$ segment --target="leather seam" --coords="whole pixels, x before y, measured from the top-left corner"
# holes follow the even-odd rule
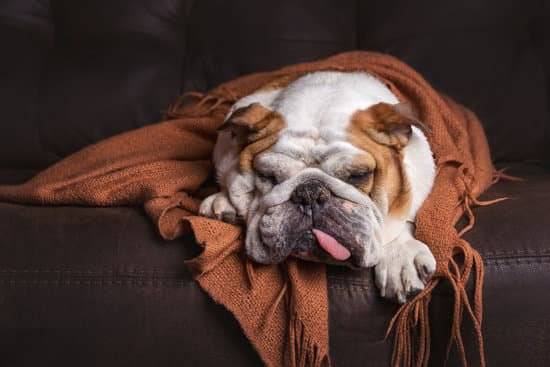
[[[496,268],[504,266],[512,267],[513,266],[522,266],[536,264],[550,264],[550,256],[537,256],[533,257],[511,258],[504,258],[483,259],[486,267]],[[351,286],[359,288],[373,289],[374,283],[371,281],[351,280],[341,276],[327,275],[328,283],[328,288],[339,289]]]
[[[351,282],[339,280],[336,282],[330,282],[327,284],[327,288],[339,291],[345,291],[350,289],[350,288],[354,289],[358,289],[366,292],[367,295],[371,294],[375,294],[375,293],[371,291],[373,290],[374,286],[369,283]]]
[[[517,249],[519,250],[505,251],[495,250],[487,251],[483,251],[482,256],[487,259],[489,259],[494,256],[498,257],[503,256],[526,256],[524,255],[531,256],[538,256],[536,255],[545,256],[550,255],[550,249],[532,249],[534,250],[528,249]]]
[[[144,280],[131,279],[125,280],[119,279],[117,280],[113,279],[107,280],[103,279],[87,280],[63,279],[65,280],[50,280],[36,279],[32,280],[20,279],[0,279],[0,285],[13,286],[88,286],[101,288],[107,286],[143,287],[158,288],[168,286],[178,288],[184,288],[193,282],[181,279],[161,280],[154,279]]]
[[[157,288],[167,286],[181,288],[193,283],[192,278],[185,274],[185,270],[181,272],[161,272],[155,269],[147,270],[136,269],[116,270],[82,270],[60,269],[0,269],[0,285],[15,286],[79,286],[98,287],[113,286],[146,287]]]
[[[168,272],[160,271],[157,269],[135,269],[113,270],[86,270],[64,269],[47,269],[37,268],[35,269],[0,269],[0,277],[3,274],[15,274],[19,273],[28,274],[33,274],[43,273],[63,275],[63,274],[81,276],[135,276],[143,276],[152,275],[152,278],[164,278],[168,277],[177,278],[181,276],[182,272]]]
[[[504,265],[509,265],[507,266],[516,265],[543,264],[550,264],[550,256],[531,256],[529,257],[519,257],[497,258],[488,258],[484,259],[485,266]]]
[[[52,269],[0,269],[0,284],[17,285],[75,285],[106,286],[114,285],[155,286],[173,285],[182,286],[193,282],[190,278],[185,279],[184,274],[176,272],[160,272],[154,269],[148,270],[131,269],[123,271],[110,270],[94,271],[90,270]],[[513,266],[521,266],[535,264],[550,264],[550,256],[548,257],[533,257],[506,259],[485,259],[485,264],[490,267]],[[344,277],[328,275],[328,288],[339,290],[351,287],[365,289],[373,289],[372,281],[349,280]],[[38,279],[39,275],[58,276],[61,279]],[[18,279],[17,276],[23,274],[37,278],[31,279]]]

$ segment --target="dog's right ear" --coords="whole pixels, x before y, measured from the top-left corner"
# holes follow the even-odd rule
[[[250,133],[259,131],[262,127],[260,123],[263,120],[271,113],[271,111],[259,103],[253,103],[247,106],[239,108],[234,111],[218,129],[218,131],[225,131],[230,130],[234,136],[241,136]]]
[[[377,143],[400,149],[406,146],[412,134],[412,126],[418,127],[425,133],[428,129],[418,118],[411,105],[406,103],[390,104],[384,102],[380,102],[371,106],[364,110],[357,111],[353,117],[353,124]]]

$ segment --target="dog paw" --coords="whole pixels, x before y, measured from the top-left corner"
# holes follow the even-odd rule
[[[220,220],[229,223],[235,224],[240,223],[241,219],[237,214],[237,212],[235,208],[230,201],[226,193],[222,192],[218,192],[209,196],[205,199],[202,202],[199,209],[199,214],[203,216]]]
[[[380,261],[375,267],[375,281],[382,297],[396,301],[400,303],[405,303],[407,298],[415,295],[424,289],[425,285],[434,273],[436,268],[436,262],[434,257],[428,247],[423,243],[414,239],[403,242],[386,244],[382,251]]]

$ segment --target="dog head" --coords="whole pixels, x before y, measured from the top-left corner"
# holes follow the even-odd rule
[[[332,100],[329,106],[318,103],[308,103],[295,96],[289,95],[278,101],[276,108],[268,108],[256,102],[234,110],[220,129],[226,140],[230,140],[238,153],[237,164],[226,180],[230,199],[247,223],[246,246],[247,254],[259,263],[278,263],[290,255],[306,259],[331,263],[344,263],[354,267],[369,267],[377,263],[383,239],[384,222],[389,218],[405,219],[408,215],[412,199],[409,182],[405,172],[402,151],[407,145],[418,121],[406,105],[400,104],[376,103],[362,109],[342,109],[337,100]]]

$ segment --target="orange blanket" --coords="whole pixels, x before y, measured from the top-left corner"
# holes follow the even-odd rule
[[[429,357],[428,307],[432,290],[442,279],[451,283],[455,294],[454,320],[451,337],[462,357],[466,361],[460,330],[460,320],[465,313],[473,320],[483,361],[483,346],[481,337],[483,265],[479,255],[454,227],[465,213],[473,226],[472,206],[481,192],[492,184],[494,173],[485,136],[479,121],[471,112],[439,94],[424,79],[408,66],[389,56],[366,52],[349,52],[315,62],[294,65],[275,71],[250,75],[225,83],[205,95],[189,94],[168,111],[166,121],[113,137],[88,147],[50,167],[21,186],[0,186],[0,201],[47,205],[68,204],[98,206],[143,205],[165,239],[174,239],[191,229],[204,252],[189,263],[200,286],[214,299],[234,314],[246,335],[268,366],[318,366],[329,364],[328,331],[328,303],[324,265],[291,259],[278,266],[254,265],[243,256],[243,231],[240,227],[196,216],[198,206],[206,191],[203,186],[212,170],[210,158],[218,127],[233,102],[276,78],[321,70],[364,70],[383,80],[399,98],[414,105],[421,119],[429,128],[428,137],[437,162],[438,170],[434,189],[418,215],[416,237],[430,246],[438,262],[436,275],[422,292],[400,309],[390,325],[395,332],[394,365],[425,365]],[[474,299],[471,303],[464,285],[472,276],[475,281]]]

